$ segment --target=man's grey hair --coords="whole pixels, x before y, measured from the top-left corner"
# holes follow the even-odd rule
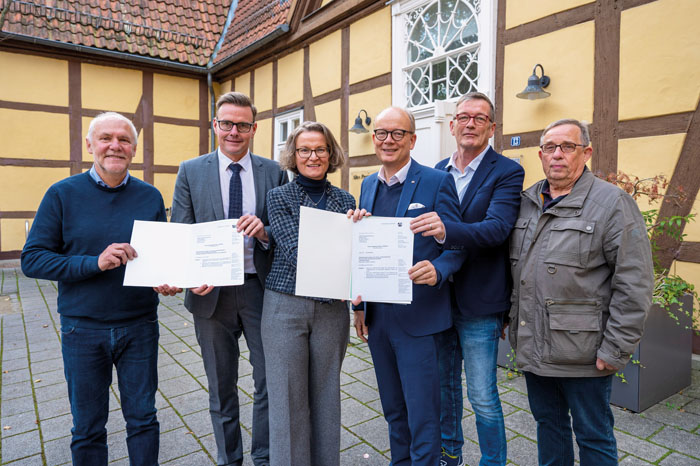
[[[495,123],[495,108],[492,102],[487,95],[480,92],[470,92],[460,97],[456,103],[455,110],[465,101],[477,100],[481,100],[486,102],[489,106],[489,117],[492,123]]]
[[[540,145],[544,144],[544,138],[547,133],[553,128],[558,126],[567,125],[572,125],[576,126],[580,129],[581,139],[581,143],[586,148],[590,143],[590,136],[588,127],[588,123],[583,122],[575,119],[561,119],[549,124],[544,130],[540,138]]]
[[[319,122],[305,121],[292,131],[287,140],[285,146],[280,155],[279,163],[281,168],[285,170],[289,170],[297,174],[299,173],[296,163],[296,140],[301,133],[308,132],[317,132],[324,136],[329,153],[329,165],[327,173],[332,173],[345,164],[346,160],[344,153],[340,145],[327,126]]]
[[[119,120],[127,123],[131,130],[133,138],[133,146],[136,147],[138,140],[138,133],[134,125],[131,120],[120,114],[116,112],[104,112],[97,115],[90,123],[87,134],[87,138],[92,141],[94,130],[98,123],[108,120]]]
[[[409,120],[409,130],[411,133],[415,133],[416,129],[415,117],[413,113],[409,110],[407,108],[395,106],[391,106],[381,111],[375,118],[375,125],[378,118],[387,111],[391,109],[394,109],[404,113]]]

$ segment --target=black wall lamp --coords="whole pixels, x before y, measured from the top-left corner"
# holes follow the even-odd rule
[[[537,64],[533,69],[533,74],[528,79],[526,88],[515,96],[522,99],[532,100],[545,98],[550,96],[551,94],[543,89],[547,87],[550,82],[550,78],[544,74],[543,68],[541,64]],[[541,68],[542,76],[538,77],[536,73],[537,67]]]
[[[370,131],[364,126],[365,123],[368,127],[371,123],[371,119],[367,114],[366,110],[362,109],[358,112],[358,116],[356,117],[354,125],[349,129],[350,132],[358,134],[367,133]],[[360,115],[363,111],[366,117],[363,125],[363,121]]]

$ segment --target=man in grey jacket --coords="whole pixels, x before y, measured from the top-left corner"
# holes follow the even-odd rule
[[[516,366],[525,373],[531,410],[537,423],[539,465],[574,465],[572,418],[582,465],[617,465],[617,449],[613,431],[613,416],[609,404],[613,373],[627,364],[641,336],[653,289],[653,267],[650,247],[643,218],[634,200],[619,188],[595,177],[584,165],[593,155],[587,126],[576,120],[559,120],[549,125],[542,134],[539,155],[546,178],[523,192],[519,216],[511,236],[510,253],[514,285],[510,315],[511,323],[509,334],[511,345],[516,351]]]

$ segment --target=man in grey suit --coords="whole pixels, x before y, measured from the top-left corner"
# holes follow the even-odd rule
[[[258,126],[255,122],[256,108],[245,94],[230,92],[221,96],[217,103],[217,115],[213,123],[219,146],[217,151],[183,162],[179,168],[174,191],[171,221],[179,223],[198,223],[239,217],[237,229],[245,234],[245,283],[241,286],[215,287],[204,285],[186,291],[185,307],[193,314],[197,339],[201,348],[204,366],[208,378],[210,411],[218,453],[217,465],[242,465],[242,448],[237,387],[239,351],[238,340],[242,332],[249,348],[255,386],[251,456],[256,466],[269,465],[269,427],[265,364],[260,329],[265,277],[269,269],[271,257],[268,253],[269,227],[261,221],[267,191],[288,181],[287,175],[276,162],[251,154],[248,148]]]

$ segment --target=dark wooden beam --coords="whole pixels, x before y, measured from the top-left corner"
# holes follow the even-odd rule
[[[495,105],[496,128],[494,136],[494,140],[495,150],[500,153],[504,150],[503,138],[503,115],[504,93],[503,87],[504,83],[504,66],[505,44],[506,4],[506,0],[498,0],[497,11],[496,55],[495,93],[494,105]]]
[[[633,120],[620,121],[618,133],[620,138],[631,138],[652,136],[681,133],[687,132],[693,115],[693,111],[666,115],[657,116]]]
[[[143,153],[143,172],[144,181],[151,184],[155,183],[153,170],[154,160],[154,115],[153,106],[154,78],[153,73],[145,70],[142,75],[142,85],[143,105],[141,106],[142,114],[141,118],[143,123],[142,139]]]
[[[678,260],[684,262],[696,263],[700,263],[700,242],[692,242],[689,241],[681,243],[679,252],[678,256]]]
[[[595,4],[591,3],[560,12],[505,30],[505,46],[507,45],[549,33],[585,22],[593,20],[595,16],[595,9],[600,3],[604,3],[608,0],[598,0]],[[501,7],[501,2],[499,1],[499,14],[506,9]],[[499,31],[505,29],[505,21],[502,29],[499,25]]]
[[[342,149],[349,158],[349,104],[350,86],[349,82],[350,64],[350,28],[347,26],[342,29],[341,36],[341,89],[340,110],[341,114],[340,127],[340,144]],[[349,164],[345,164],[341,170],[341,189],[349,190]]]
[[[196,126],[199,126],[199,154],[205,154],[210,152],[209,147],[210,121],[210,99],[208,85],[206,79],[199,79],[199,120],[195,120]]]
[[[70,175],[81,173],[80,166],[82,159],[82,149],[83,145],[82,126],[82,100],[81,96],[82,92],[81,77],[81,63],[77,60],[71,58],[68,62],[68,76],[69,122],[70,152],[69,156],[70,162]]]
[[[316,121],[314,99],[310,76],[310,49],[308,45],[303,50],[303,67],[304,71],[303,86],[304,120],[311,121]]]

